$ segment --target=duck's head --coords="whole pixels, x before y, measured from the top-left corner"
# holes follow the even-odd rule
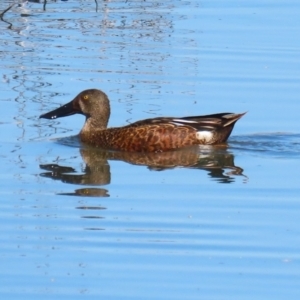
[[[110,114],[110,107],[108,98],[106,94],[100,90],[96,89],[91,89],[80,92],[74,99],[68,103],[54,110],[47,113],[41,115],[40,118],[50,119],[54,119],[71,115],[76,114],[81,114],[85,115],[87,120],[91,119],[90,120],[93,125],[99,128],[106,127],[107,125]]]

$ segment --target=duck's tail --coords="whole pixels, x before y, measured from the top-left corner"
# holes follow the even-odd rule
[[[232,124],[233,124],[246,114],[248,112],[243,112],[245,113],[237,114],[227,114],[222,116],[225,121],[223,124],[223,127],[226,127]]]

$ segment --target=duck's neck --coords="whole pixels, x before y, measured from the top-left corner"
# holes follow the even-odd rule
[[[93,118],[91,117],[87,117],[84,125],[81,131],[81,133],[90,133],[99,130],[103,130],[107,128],[107,126],[108,120],[98,119]]]

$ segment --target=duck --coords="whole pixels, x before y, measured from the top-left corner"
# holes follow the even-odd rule
[[[79,134],[79,136],[82,142],[99,148],[111,150],[133,152],[159,152],[170,151],[194,145],[211,145],[222,144],[226,142],[232,131],[235,124],[245,113],[221,113],[198,116],[190,116],[178,118],[174,117],[159,117],[141,120],[122,127],[107,128],[110,115],[110,103],[108,97],[102,90],[96,89],[88,89],[81,92],[70,102],[62,106],[47,113],[41,115],[40,118],[47,119],[54,119],[75,114],[81,114],[85,116],[85,122]]]

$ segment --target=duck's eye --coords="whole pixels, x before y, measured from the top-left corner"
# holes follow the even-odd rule
[[[89,96],[88,95],[84,95],[83,98],[83,100],[88,100],[89,98]]]

